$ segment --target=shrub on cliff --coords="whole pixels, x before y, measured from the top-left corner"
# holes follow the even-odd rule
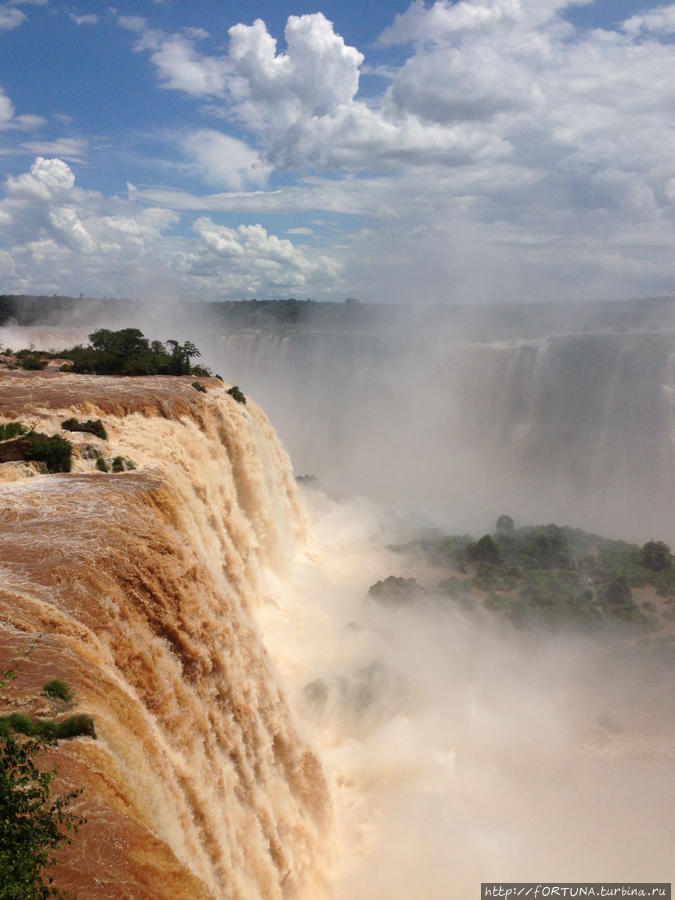
[[[74,418],[70,418],[61,422],[61,426],[65,431],[87,433],[97,436],[103,440],[107,440],[107,433],[100,419],[81,422]]]
[[[60,436],[49,436],[35,431],[31,431],[23,436],[11,440],[7,440],[0,443],[0,462],[19,461],[33,461],[42,463],[48,473],[69,472],[71,468],[72,444]]]
[[[59,679],[54,679],[43,686],[43,693],[53,699],[60,699],[69,703],[72,697],[70,689],[66,683]]]
[[[242,404],[246,404],[246,400],[245,396],[238,386],[236,385],[228,389],[227,393],[231,396],[238,402]]]
[[[126,457],[120,456],[116,456],[112,461],[111,468],[113,473],[135,470],[136,466],[134,462]]]
[[[43,900],[48,897],[59,898],[64,896],[54,887],[52,878],[44,871],[56,861],[55,850],[72,842],[69,833],[76,831],[86,820],[70,812],[68,807],[81,791],[52,797],[50,786],[57,771],[42,771],[36,763],[48,744],[46,740],[33,738],[18,738],[7,728],[0,731],[0,900]],[[17,674],[11,669],[0,672],[0,688]]]
[[[24,435],[29,431],[20,421],[13,421],[4,424],[0,424],[0,441],[8,440],[16,437]]]
[[[20,362],[20,367],[25,370],[33,370],[38,371],[44,369],[47,365],[47,361],[42,359],[38,354],[31,354],[23,357]]]
[[[31,737],[42,738],[48,741],[62,740],[80,736],[88,736],[96,739],[96,734],[93,719],[89,714],[77,714],[57,722],[50,719],[34,719],[30,716],[14,713],[0,718],[0,735],[5,738],[14,734],[21,734]]]
[[[72,445],[66,440],[57,435],[49,436],[36,432],[30,432],[25,439],[27,445],[25,459],[31,461],[38,461],[43,463],[49,473],[70,472],[71,466]]]

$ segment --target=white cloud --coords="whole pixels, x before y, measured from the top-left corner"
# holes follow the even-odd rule
[[[87,14],[79,15],[70,11],[69,16],[72,22],[78,26],[85,25],[95,25],[99,20],[99,16],[95,14]]]
[[[7,193],[10,197],[27,198],[47,201],[60,192],[66,192],[73,188],[75,183],[75,177],[66,163],[59,159],[46,159],[39,156],[32,165],[29,173],[24,173],[18,176],[8,176],[5,184]]]
[[[250,295],[261,292],[291,290],[306,287],[309,282],[334,281],[339,272],[339,267],[334,260],[324,257],[310,260],[303,251],[293,245],[290,241],[271,235],[260,225],[241,225],[234,229],[215,224],[209,217],[199,217],[192,226],[200,238],[200,248],[184,257],[182,267],[184,271],[200,276],[212,271],[216,267],[221,267],[222,275],[229,284],[236,284],[241,292]],[[226,261],[226,268],[222,270],[221,261]]]
[[[147,28],[147,21],[145,18],[138,16],[119,16],[118,21],[121,27],[132,32],[140,34]]]
[[[474,57],[458,48],[437,48],[413,57],[402,67],[387,94],[385,102],[388,113],[395,117],[406,113],[415,115],[421,122],[443,124],[459,121],[473,122],[491,118],[501,112],[519,113],[531,111],[539,104],[537,83],[531,79],[532,74],[488,44],[481,47],[481,65],[477,65]]]
[[[673,4],[648,10],[615,29],[576,30],[564,14],[587,0],[446,0],[426,4],[417,0],[382,35],[381,44],[397,45],[398,65],[389,64],[377,95],[358,93],[365,56],[346,44],[322,13],[290,17],[279,45],[261,20],[231,28],[227,50],[209,55],[199,27],[167,35],[139,17],[120,17],[138,52],[147,53],[162,87],[181,91],[200,103],[200,115],[218,113],[221,130],[201,127],[190,135],[172,130],[172,155],[161,171],[201,179],[214,193],[201,196],[173,186],[130,188],[128,198],[103,198],[69,184],[51,184],[43,170],[7,179],[0,226],[17,246],[9,251],[16,280],[36,253],[102,282],[106,270],[121,284],[133,272],[171,275],[178,290],[202,296],[275,295],[286,290],[403,299],[413,293],[434,298],[435,285],[453,285],[466,296],[565,296],[573,285],[576,295],[666,293],[675,279],[675,144],[673,133],[675,46],[669,38]],[[26,142],[39,156],[56,155],[72,176],[66,161],[83,159],[87,144],[71,142]],[[283,215],[284,235],[306,235],[306,223],[319,214],[324,221],[304,247],[275,236],[274,215]],[[0,93],[0,126],[15,128],[18,122],[8,98]],[[221,212],[230,226],[238,213],[260,224],[236,228],[218,224]],[[327,260],[315,249],[338,236]],[[349,217],[358,217],[358,234],[350,233]],[[117,292],[134,293],[130,284]]]
[[[408,43],[421,40],[436,41],[448,39],[458,32],[469,31],[487,27],[496,23],[505,21],[516,21],[523,15],[521,0],[492,0],[492,2],[461,2],[453,4],[447,0],[439,0],[428,9],[423,0],[415,0],[403,14],[397,14],[392,25],[385,29],[379,39],[379,45],[386,46]]]
[[[184,151],[195,161],[189,168],[208,184],[234,191],[240,191],[251,186],[263,186],[266,182],[272,168],[261,159],[258,153],[239,140],[212,130],[199,130],[183,141]]]
[[[0,5],[0,31],[12,30],[20,26],[27,18],[23,12],[15,8],[8,5]]]
[[[217,96],[222,93],[225,77],[225,62],[220,59],[203,56],[194,48],[194,41],[208,37],[208,31],[196,28],[189,28],[180,33],[168,35],[160,30],[149,28],[145,19],[138,16],[120,16],[118,22],[122,27],[138,36],[135,48],[137,52],[150,51],[152,61],[155,65],[163,87],[179,90],[195,96]]]
[[[15,115],[14,107],[10,99],[5,93],[1,85],[0,87],[0,131],[18,130],[23,131],[29,131],[45,124],[45,120],[41,117],[29,114]]]
[[[168,288],[177,296],[196,297],[270,295],[296,288],[319,290],[336,279],[340,267],[334,260],[296,248],[291,242],[269,233],[260,225],[244,225],[231,229],[201,215],[193,222],[191,235],[182,236],[174,231],[181,220],[175,211],[155,206],[148,208],[140,204],[132,188],[127,200],[78,189],[73,172],[64,160],[39,158],[32,165],[30,171],[5,179],[5,198],[0,201],[0,233],[10,245],[0,253],[0,273],[5,289],[147,296]]]
[[[631,35],[637,35],[642,32],[669,34],[675,33],[675,4],[655,8],[645,13],[632,16],[623,23],[622,27],[624,31]]]
[[[301,16],[290,16],[285,31],[287,53],[276,54],[276,41],[268,34],[263,20],[257,19],[252,26],[236,25],[229,30],[230,40],[229,57],[233,65],[233,76],[229,84],[230,93],[241,103],[264,104],[281,103],[280,116],[291,122],[297,120],[299,112],[318,117],[329,115],[337,108],[351,104],[358,89],[359,81],[359,68],[365,57],[354,48],[345,45],[344,40],[334,32],[332,24],[320,13]]]
[[[88,147],[88,141],[84,139],[74,138],[60,138],[50,141],[44,141],[36,140],[25,142],[21,145],[21,149],[26,152],[33,154],[42,154],[57,155],[73,162],[81,162],[85,159]]]
[[[224,67],[220,60],[200,56],[195,50],[190,40],[178,34],[161,41],[158,47],[152,55],[152,60],[156,66],[163,86],[184,91],[195,96],[216,95],[221,93],[224,85]]]
[[[10,123],[14,116],[14,107],[9,99],[0,86],[0,129],[7,126]]]

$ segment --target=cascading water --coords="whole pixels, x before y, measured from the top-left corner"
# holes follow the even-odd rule
[[[675,442],[672,431],[672,336],[645,332],[571,334],[525,340],[467,342],[436,335],[417,338],[402,333],[324,332],[309,329],[288,334],[233,334],[223,338],[223,366],[249,387],[274,421],[298,469],[316,475],[329,490],[353,490],[381,501],[425,508],[438,516],[453,517],[454,528],[483,528],[505,510],[526,521],[561,521],[632,539],[658,534],[674,542],[672,509],[675,504]]]
[[[14,706],[33,702],[31,688],[59,676],[72,684],[78,706],[93,715],[99,737],[64,744],[55,756],[64,785],[85,788],[81,803],[89,820],[59,871],[59,884],[77,897],[322,897],[322,842],[330,819],[325,782],[318,760],[294,729],[283,694],[252,617],[257,606],[272,599],[275,585],[303,535],[304,523],[287,457],[255,403],[238,404],[215,379],[204,398],[186,380],[97,378],[64,375],[6,376],[0,383],[1,413],[51,434],[69,416],[103,417],[109,438],[105,446],[87,435],[74,435],[81,447],[98,444],[106,453],[132,458],[138,470],[115,475],[95,472],[92,456],[83,451],[71,474],[17,478],[35,473],[24,466],[15,467],[15,479],[2,485],[2,660],[20,659],[36,636],[37,642],[11,691]]]
[[[0,648],[3,660],[22,658],[19,679],[4,693],[10,708],[39,714],[50,706],[38,693],[50,678],[61,677],[74,688],[76,707],[93,714],[99,738],[63,742],[51,759],[60,769],[60,788],[84,787],[77,803],[89,819],[56,872],[60,885],[78,898],[324,898],[466,900],[483,880],[670,880],[672,799],[665,788],[675,755],[673,678],[656,641],[608,641],[585,634],[521,632],[482,611],[453,604],[387,609],[367,598],[368,585],[392,573],[435,584],[440,576],[433,566],[393,553],[408,524],[364,500],[331,498],[307,489],[308,522],[284,452],[256,403],[238,404],[214,378],[203,396],[184,379],[130,379],[11,372],[0,380],[1,415],[53,434],[67,416],[103,418],[109,437],[105,444],[85,434],[72,435],[80,449],[72,474],[40,476],[27,464],[3,465]],[[363,416],[371,450],[354,430],[355,461],[405,482],[415,474],[406,453],[445,444],[468,453],[466,434],[486,440],[484,453],[544,466],[566,419],[585,425],[583,434],[569,433],[575,450],[594,449],[591,472],[602,468],[627,410],[643,451],[670,453],[659,410],[641,410],[656,391],[663,406],[673,402],[673,361],[654,344],[648,365],[641,348],[620,338],[602,349],[584,399],[559,398],[551,389],[564,372],[583,381],[572,342],[537,341],[455,345],[449,367],[445,350],[396,354],[400,369],[394,378],[383,341],[366,367],[359,364],[360,336],[345,355],[326,336],[303,347],[304,363],[295,369],[292,341],[276,341],[277,357],[257,356],[257,368],[293,374],[274,385],[302,426],[328,380],[336,397],[352,399],[332,433],[334,461],[348,444],[344,431]],[[118,475],[95,473],[92,449],[133,459],[138,468]],[[430,395],[404,386],[423,357]],[[237,377],[247,392],[255,373],[242,365]],[[318,431],[313,449],[327,441]]]

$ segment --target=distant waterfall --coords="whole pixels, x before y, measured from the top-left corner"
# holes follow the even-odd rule
[[[402,333],[304,331],[284,335],[260,333],[232,334],[223,339],[223,368],[234,373],[268,411],[290,451],[297,469],[317,475],[326,486],[355,490],[397,504],[410,499],[446,513],[457,509],[457,523],[490,522],[507,510],[523,520],[561,520],[636,539],[658,535],[675,542],[672,510],[675,504],[675,440],[673,420],[673,362],[675,347],[672,335],[598,332],[519,341],[481,342],[456,341],[442,336],[418,339]]]

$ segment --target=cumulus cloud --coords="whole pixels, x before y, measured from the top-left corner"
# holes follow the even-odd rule
[[[202,273],[221,259],[227,261],[227,275],[229,279],[237,278],[248,293],[255,293],[265,284],[278,290],[304,288],[311,279],[335,278],[338,270],[334,262],[324,256],[311,262],[303,252],[289,241],[267,233],[261,225],[241,225],[234,229],[217,225],[209,217],[199,217],[192,226],[200,238],[201,248],[185,259],[184,264],[191,268],[196,267]]]
[[[365,57],[354,48],[347,46],[342,38],[334,32],[333,25],[320,13],[301,16],[290,16],[285,31],[287,53],[276,54],[276,42],[269,34],[263,21],[259,19],[251,26],[239,24],[229,30],[230,39],[229,56],[233,64],[233,74],[229,84],[230,93],[242,104],[250,103],[252,107],[277,103],[282,104],[281,117],[292,122],[297,120],[299,112],[319,117],[331,114],[337,108],[351,104],[358,89],[359,81],[359,68]]]
[[[194,45],[195,41],[208,37],[208,32],[198,28],[190,28],[181,33],[167,34],[157,29],[149,28],[145,19],[137,16],[120,16],[118,20],[120,25],[138,36],[135,46],[137,52],[150,51],[152,61],[156,67],[160,82],[163,87],[180,90],[194,96],[217,96],[222,93],[225,81],[226,63],[221,59],[204,56],[198,52]]]
[[[7,290],[58,291],[77,293],[83,290],[93,294],[150,295],[169,284],[174,296],[233,297],[257,294],[270,295],[282,290],[309,286],[317,289],[338,275],[339,267],[334,260],[318,255],[311,256],[256,224],[230,229],[204,216],[197,217],[188,236],[176,232],[181,217],[173,210],[140,204],[131,189],[128,199],[104,197],[100,193],[78,189],[73,172],[63,159],[38,157],[27,172],[7,177],[4,184],[5,196],[0,202],[0,233],[8,246],[0,255],[0,275]]]
[[[30,172],[15,176],[8,176],[5,185],[8,197],[44,200],[49,200],[59,193],[67,192],[74,187],[75,181],[74,175],[67,164],[59,159],[46,159],[39,156],[31,167]]]
[[[428,9],[423,0],[415,0],[404,13],[397,14],[392,25],[385,29],[378,40],[381,46],[410,43],[418,40],[439,41],[447,39],[457,33],[484,28],[499,22],[508,21],[516,21],[523,15],[521,0],[489,0],[482,2],[475,1],[452,3],[447,0],[439,0]]]
[[[322,292],[332,276],[337,297],[348,274],[347,293],[381,299],[434,294],[433,283],[491,297],[491,291],[520,297],[535,285],[562,296],[575,284],[575,293],[618,295],[672,291],[675,230],[675,162],[671,122],[675,106],[673,4],[646,9],[616,27],[582,29],[566,13],[589,0],[415,0],[382,34],[378,46],[399,48],[385,59],[387,77],[365,99],[360,92],[361,74],[368,69],[362,51],[348,45],[322,13],[290,17],[279,42],[262,20],[231,27],[226,49],[209,52],[208,33],[197,27],[167,34],[137,16],[120,17],[138,52],[147,54],[161,87],[179,91],[193,99],[201,116],[218,115],[218,125],[173,137],[172,158],[162,171],[197,177],[215,192],[202,197],[177,186],[131,188],[127,200],[98,198],[70,186],[49,188],[42,174],[27,173],[7,181],[3,223],[10,214],[15,230],[23,220],[11,203],[42,211],[31,253],[84,261],[90,273],[99,260],[121,268],[125,253],[139,269],[170,272],[178,284],[206,295],[275,295],[285,288]],[[309,248],[276,238],[273,215],[297,215],[283,225],[285,235],[303,235],[308,211],[325,216],[333,231],[318,227]],[[39,157],[58,156],[63,164],[84,159],[86,144],[25,142]],[[15,127],[18,120],[7,97],[0,93],[0,127]],[[238,212],[261,223],[243,230],[219,224],[218,213],[226,213],[229,226]],[[328,261],[314,247],[340,236]],[[14,272],[21,271],[21,253],[11,251]]]
[[[632,16],[623,23],[622,27],[624,31],[631,35],[636,35],[642,32],[669,34],[675,33],[675,3],[670,5],[658,7],[642,14]]]
[[[195,161],[189,168],[208,184],[234,191],[241,191],[252,186],[259,187],[265,184],[271,171],[271,166],[262,160],[259,154],[250,148],[242,141],[213,130],[200,130],[187,137],[183,143],[185,153]]]

